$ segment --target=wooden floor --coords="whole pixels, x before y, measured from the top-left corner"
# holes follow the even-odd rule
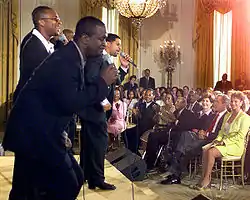
[[[153,176],[146,180],[142,182],[138,182],[134,184],[134,199],[137,200],[190,200],[199,194],[199,192],[191,189],[187,186],[191,183],[187,180],[184,180],[182,185],[173,185],[169,186],[163,185],[158,184],[159,180],[163,178],[163,174],[158,176]],[[115,168],[110,164],[106,160],[105,165],[105,172],[106,180],[116,185],[117,189],[113,191],[88,190],[86,186],[84,188],[86,200],[132,200],[132,185],[130,181],[124,176]],[[0,157],[0,200],[7,200],[8,196],[11,186],[12,172],[13,168],[13,156],[6,156],[4,157]],[[228,199],[239,200],[250,200],[250,186],[243,189],[240,185],[236,187],[233,187],[221,192],[215,188],[210,191],[206,192],[205,196],[208,196],[212,199],[224,200]],[[79,195],[78,200],[83,200],[83,191],[82,189]]]

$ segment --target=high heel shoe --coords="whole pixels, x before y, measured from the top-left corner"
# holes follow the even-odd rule
[[[206,191],[211,189],[211,183],[207,184],[209,185],[203,185],[205,186],[200,185],[196,185],[195,188],[197,190],[202,191]]]

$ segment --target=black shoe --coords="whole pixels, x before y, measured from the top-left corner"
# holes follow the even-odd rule
[[[114,185],[104,182],[97,184],[90,184],[90,182],[88,188],[92,190],[96,189],[96,187],[100,188],[102,190],[115,190],[116,188]]]
[[[178,177],[174,175],[169,175],[165,180],[161,181],[161,184],[167,185],[176,184],[181,184],[181,182],[180,177]]]

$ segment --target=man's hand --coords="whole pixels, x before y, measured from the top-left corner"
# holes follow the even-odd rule
[[[213,145],[218,146],[224,146],[226,144],[222,141],[215,140],[211,143],[213,143]]]
[[[198,136],[200,140],[205,140],[207,136],[207,135],[206,131],[202,130],[201,129],[198,133]]]
[[[111,104],[105,104],[107,105],[103,105],[103,108],[105,112],[109,110],[111,110]]]
[[[111,84],[116,82],[117,79],[119,74],[118,71],[114,65],[109,65],[109,66],[102,69],[101,73],[101,77],[103,78],[107,85],[111,85]]]
[[[120,62],[121,64],[124,68],[128,68],[129,66],[129,61],[131,58],[126,54],[125,53],[125,58],[121,56],[118,58],[120,58]]]

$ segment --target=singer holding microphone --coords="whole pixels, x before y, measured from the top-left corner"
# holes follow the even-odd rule
[[[112,111],[111,103],[113,102],[114,94],[115,84],[109,85],[109,91],[107,97],[103,101],[87,107],[83,112],[79,113],[79,115],[83,129],[81,131],[81,142],[80,165],[84,171],[84,178],[88,181],[88,185],[89,189],[94,189],[97,187],[103,190],[114,190],[117,188],[113,185],[105,182],[104,171],[104,165],[105,155],[108,145],[107,122],[111,115]],[[114,34],[108,34],[106,41],[106,46],[102,56],[97,57],[93,57],[93,59],[88,59],[85,68],[85,78],[86,84],[91,84],[96,77],[100,76],[101,69],[105,68],[111,64],[113,64],[113,57],[117,57],[120,52],[121,48],[121,41],[119,36]],[[119,68],[119,77],[117,81],[117,85],[121,83],[128,72],[130,58],[125,54],[120,57],[121,66]]]

